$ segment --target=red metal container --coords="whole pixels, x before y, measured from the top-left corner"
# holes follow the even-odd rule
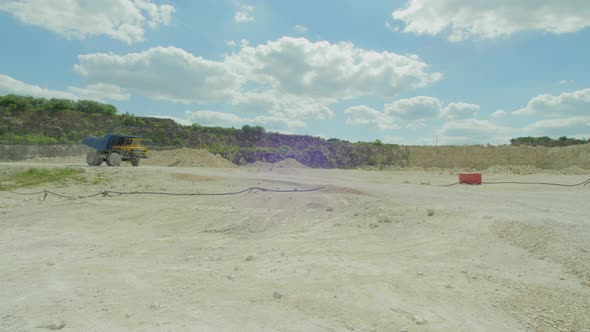
[[[464,184],[473,184],[478,185],[482,184],[482,177],[481,173],[473,173],[471,174],[459,174],[459,183]]]

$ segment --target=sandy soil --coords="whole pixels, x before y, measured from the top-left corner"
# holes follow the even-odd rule
[[[456,181],[456,175],[428,172],[236,168],[218,169],[146,166],[89,168],[78,162],[94,185],[41,186],[68,195],[88,195],[102,190],[188,192],[225,192],[256,186],[279,189],[327,187],[321,191],[305,193],[247,193],[235,196],[118,196],[71,200],[50,196],[19,196],[0,191],[0,331],[41,331],[49,329],[72,331],[590,331],[590,185],[570,188],[526,185],[438,187]],[[485,180],[508,180],[576,183],[584,180],[588,175],[535,174],[486,174]],[[25,167],[30,164],[0,164],[0,171],[13,167]],[[60,167],[64,165],[35,163],[36,167]]]

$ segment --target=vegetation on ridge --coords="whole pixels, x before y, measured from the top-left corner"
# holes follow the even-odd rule
[[[221,156],[237,164],[244,164],[259,161],[275,162],[288,158],[293,158],[310,167],[333,168],[348,168],[366,166],[407,166],[409,155],[407,148],[393,144],[384,144],[379,141],[368,143],[360,142],[354,143],[337,139],[326,140],[321,138],[303,135],[290,135],[268,132],[262,127],[245,125],[241,129],[214,127],[206,127],[196,124],[189,126],[182,126],[172,120],[147,117],[139,117],[129,114],[118,114],[115,106],[89,101],[77,101],[28,97],[14,95],[0,96],[0,144],[27,144],[31,145],[79,143],[84,136],[100,136],[110,132],[139,135],[144,136],[146,145],[153,148],[176,147],[202,148]]]
[[[86,100],[49,99],[15,95],[0,96],[0,144],[48,145],[53,144],[78,144],[86,135],[99,136],[112,132],[144,136],[146,145],[155,148],[178,147],[201,148],[220,155],[236,164],[244,164],[259,161],[275,162],[288,158],[293,158],[310,167],[333,168],[349,168],[367,166],[407,166],[409,161],[409,148],[394,144],[385,144],[377,140],[373,142],[351,142],[334,138],[326,140],[321,138],[304,135],[290,135],[268,132],[262,127],[245,125],[240,129],[233,128],[207,127],[196,124],[189,126],[182,126],[170,119],[135,116],[131,114],[118,114],[115,106]],[[589,143],[589,140],[562,137],[555,139],[544,137],[522,137],[511,139],[511,145],[547,146],[560,146]]]

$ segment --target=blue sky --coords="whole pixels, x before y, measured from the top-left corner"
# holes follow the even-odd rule
[[[179,123],[241,127],[245,124],[260,125],[272,131],[356,140],[411,144],[508,144],[511,137],[548,135],[590,138],[590,2],[583,0],[510,0],[486,1],[458,0],[340,1],[235,1],[210,0],[196,1],[112,0],[96,1],[0,0],[0,36],[4,44],[0,53],[0,94],[12,93],[50,98],[92,99],[114,104],[121,113],[175,118]]]

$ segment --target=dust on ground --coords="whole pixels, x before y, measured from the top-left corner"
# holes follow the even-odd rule
[[[191,196],[113,195],[74,200],[42,195],[21,196],[0,192],[0,326],[0,331],[31,331],[52,326],[74,331],[192,331],[196,330],[247,331],[589,331],[590,285],[587,278],[590,268],[590,206],[586,203],[590,185],[570,188],[527,185],[438,187],[456,181],[456,174],[431,172],[295,169],[207,168],[169,167],[165,165],[132,167],[81,167],[92,181],[19,190],[29,192],[45,188],[71,196],[88,195],[103,191],[153,191],[173,193],[214,193],[233,192],[253,186],[277,189],[312,188],[325,185],[325,190],[294,193],[251,192],[235,196]],[[491,181],[529,181],[575,183],[583,181],[587,175],[497,173],[485,175]],[[0,168],[26,168],[31,164],[0,164]],[[34,164],[38,167],[65,167],[57,164]]]
[[[256,162],[244,165],[244,167],[273,169],[280,168],[286,168],[290,169],[295,168],[308,168],[307,166],[292,158],[286,158],[286,159],[279,161],[275,163],[271,163],[262,161],[256,161]]]

